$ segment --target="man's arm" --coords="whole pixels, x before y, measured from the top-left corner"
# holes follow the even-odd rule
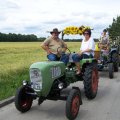
[[[49,40],[47,38],[41,45],[41,46],[47,53],[48,54],[52,53],[51,52],[48,46],[49,44]]]

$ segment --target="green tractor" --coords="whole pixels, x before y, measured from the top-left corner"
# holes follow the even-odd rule
[[[97,64],[97,60],[95,58],[91,58],[87,59],[84,59],[80,61],[82,73],[81,75],[76,75],[76,69],[75,65],[72,60],[69,59],[68,65],[63,62],[59,61],[49,61],[39,62],[33,63],[30,67],[30,80],[28,81],[23,81],[23,85],[17,90],[15,97],[15,105],[17,109],[18,110],[23,113],[28,111],[31,108],[33,100],[37,99],[38,97],[38,105],[42,104],[45,100],[49,99],[50,100],[65,100],[66,102],[66,117],[70,120],[74,120],[77,116],[79,112],[79,108],[82,103],[81,93],[79,87],[74,86],[67,95],[64,94],[64,90],[72,83],[80,81],[83,81],[85,94],[88,99],[93,99],[96,97],[98,88],[98,79],[99,79],[98,75]],[[71,58],[72,54],[68,48],[69,52],[69,58]],[[63,56],[63,55],[64,54],[60,55]]]
[[[101,71],[105,68],[109,69],[108,70],[109,77],[110,79],[114,78],[114,72],[118,72],[119,70],[119,43],[117,42],[119,42],[116,38],[114,39],[110,39],[110,42],[109,49],[106,49],[106,45],[105,48],[103,44],[103,46],[104,48],[100,50],[98,43],[97,46],[99,48],[99,51],[96,52],[99,52],[98,63],[98,70]]]

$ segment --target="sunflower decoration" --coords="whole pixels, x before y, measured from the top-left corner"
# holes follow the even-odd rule
[[[63,31],[63,35],[64,34],[70,35],[68,34],[76,35],[77,34],[82,35],[85,30],[90,29],[92,29],[88,26],[83,26],[83,25],[79,27],[73,26],[66,27]]]
[[[68,35],[71,34],[73,35],[78,34],[79,28],[75,26],[68,26],[70,27],[66,27],[63,31],[63,33]]]

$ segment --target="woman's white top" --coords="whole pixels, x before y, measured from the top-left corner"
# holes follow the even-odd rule
[[[91,53],[94,57],[95,45],[95,43],[93,39],[94,38],[91,38],[87,41],[84,40],[86,39],[82,40],[80,51],[83,51],[87,49],[91,49],[93,51],[89,52],[84,52],[84,54],[90,55]]]

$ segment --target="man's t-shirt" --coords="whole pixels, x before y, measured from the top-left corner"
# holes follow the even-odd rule
[[[62,53],[62,48],[66,47],[66,45],[63,40],[62,40],[58,38],[58,40],[55,40],[51,37],[48,38],[42,43],[47,46],[48,46],[48,47],[53,54],[58,54],[58,50],[60,54],[61,51]]]
[[[85,52],[83,53],[88,55],[92,54],[94,56],[95,47],[95,43],[93,39],[91,37],[88,41],[82,40],[81,46],[80,50],[83,51],[87,49],[91,49],[93,51],[89,52]]]

